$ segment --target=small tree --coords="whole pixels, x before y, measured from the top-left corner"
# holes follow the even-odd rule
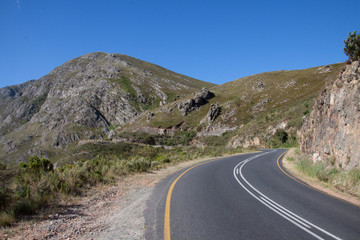
[[[360,60],[360,35],[359,36],[355,30],[353,33],[349,33],[349,35],[345,41],[343,42],[345,43],[344,52],[349,58],[351,61],[355,61]],[[358,32],[360,33],[360,31]]]

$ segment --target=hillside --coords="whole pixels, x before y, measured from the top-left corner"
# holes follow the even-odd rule
[[[271,138],[278,129],[284,129],[295,139],[296,132],[300,129],[304,116],[309,114],[315,98],[324,87],[326,83],[337,79],[340,70],[344,67],[343,63],[326,66],[317,67],[301,70],[267,72],[239,79],[210,89],[216,95],[209,99],[208,103],[184,115],[179,106],[189,100],[182,99],[138,116],[136,121],[131,122],[118,129],[119,134],[125,131],[139,132],[143,131],[153,134],[174,134],[175,130],[184,131],[195,131],[197,136],[190,144],[201,146],[220,142],[230,148],[242,146],[256,145],[265,147],[271,145]]]
[[[5,162],[22,161],[33,155],[49,158],[54,162],[68,158],[69,154],[77,159],[81,157],[81,152],[88,154],[87,146],[82,145],[90,141],[123,141],[156,145],[222,146],[230,148],[256,146],[267,147],[280,145],[272,139],[278,129],[285,129],[288,138],[294,140],[291,144],[295,143],[296,132],[300,129],[304,116],[309,114],[315,98],[328,82],[335,80],[343,67],[342,63],[301,70],[267,72],[239,79],[219,86],[187,77],[173,72],[153,64],[124,55],[97,52],[88,54],[71,60],[56,68],[47,75],[37,80],[30,81],[23,84],[0,89],[0,160]]]
[[[79,140],[106,138],[110,130],[128,122],[146,110],[155,108],[194,93],[204,87],[211,87],[215,85],[181,75],[156,65],[124,55],[95,52],[73,59],[56,68],[47,75],[35,81],[30,81],[19,85],[7,87],[0,89],[0,149],[0,160],[7,162],[14,160],[23,160],[32,155],[37,155],[52,159],[57,159],[66,154],[64,150],[75,146]]]

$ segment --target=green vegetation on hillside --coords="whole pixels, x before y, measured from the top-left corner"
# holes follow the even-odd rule
[[[132,82],[127,77],[121,76],[120,78],[114,79],[107,79],[111,82],[119,84],[120,88],[129,94],[133,96],[136,96],[136,92],[134,88],[132,86]]]
[[[215,94],[214,98],[210,99],[208,104],[204,105],[197,110],[191,112],[185,116],[179,111],[176,105],[193,96],[178,100],[175,103],[167,105],[168,111],[158,111],[158,108],[151,111],[156,114],[148,121],[145,115],[138,117],[137,121],[127,124],[123,127],[121,127],[121,131],[140,131],[145,125],[154,128],[171,128],[178,126],[176,131],[191,130],[196,132],[203,131],[207,127],[206,123],[200,124],[200,121],[205,118],[211,105],[218,102],[221,108],[221,115],[212,124],[217,126],[238,127],[231,132],[232,137],[239,136],[259,137],[263,144],[269,147],[284,147],[297,146],[296,135],[297,130],[302,126],[303,117],[309,115],[315,99],[327,83],[337,78],[338,74],[345,65],[344,63],[330,65],[300,70],[286,71],[277,71],[258,74],[240,79],[211,88],[211,91]],[[280,127],[276,127],[281,123],[285,123],[288,136],[287,142],[279,141],[276,137],[271,135]],[[204,143],[208,142],[202,137],[195,138]],[[224,147],[231,138],[224,139]]]

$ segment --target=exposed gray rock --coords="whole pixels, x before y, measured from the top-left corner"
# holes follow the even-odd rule
[[[218,102],[216,103],[211,105],[209,111],[207,115],[208,119],[209,120],[207,121],[212,123],[221,113],[221,107],[220,107]]]
[[[255,84],[252,88],[254,91],[262,92],[264,90],[265,86],[265,84],[261,81],[263,80],[257,80]]]
[[[266,98],[262,100],[255,105],[254,105],[252,109],[254,110],[252,111],[257,111],[261,110],[263,105],[271,101],[270,100],[269,98],[268,98]]]
[[[288,81],[285,86],[285,88],[292,87],[296,85],[297,81],[295,79],[291,79],[293,80]]]
[[[322,66],[317,69],[317,73],[323,74],[326,73],[333,71],[332,70],[331,66],[327,65],[326,66]]]
[[[218,102],[214,103],[216,104],[211,104],[209,111],[208,111],[207,115],[204,120],[200,121],[202,122],[206,122],[205,121],[209,123],[213,123],[216,118],[221,114],[221,107],[220,107]]]
[[[228,141],[227,148],[232,148],[243,147],[247,148],[251,146],[264,147],[265,147],[265,144],[259,137],[255,136],[239,136],[235,135],[229,142]]]
[[[218,122],[214,124],[209,124],[205,129],[197,134],[197,136],[220,136],[224,133],[229,131],[233,131],[237,129],[237,126],[233,126],[225,125],[219,122]]]
[[[142,127],[138,129],[136,131],[143,132],[153,135],[164,135],[173,136],[178,129],[180,128],[183,123],[182,121],[181,123],[177,124],[177,125],[165,128],[161,127]]]
[[[186,100],[182,102],[177,106],[184,116],[186,116],[188,113],[198,109],[203,105],[204,105],[209,102],[207,101],[215,96],[214,93],[213,93],[206,88],[203,88],[200,93],[198,93],[192,98]]]
[[[149,111],[147,118],[148,123],[150,120],[151,122],[151,120],[154,115],[154,113],[150,112]]]
[[[115,131],[114,130],[110,130],[108,134],[108,139],[111,140],[112,140],[115,135]]]

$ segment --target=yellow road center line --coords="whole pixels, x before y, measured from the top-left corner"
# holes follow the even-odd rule
[[[167,197],[166,200],[165,212],[164,221],[164,240],[169,240],[171,239],[170,226],[170,205],[172,193],[175,186],[178,180],[186,173],[192,169],[201,165],[210,162],[208,161],[201,163],[194,166],[188,169],[178,176],[172,183],[168,191]],[[210,161],[212,161],[211,159]]]
[[[171,240],[170,221],[170,205],[172,193],[175,186],[178,180],[186,173],[192,169],[199,166],[216,160],[221,159],[228,157],[229,156],[224,156],[224,157],[213,159],[200,163],[192,167],[191,167],[178,176],[172,183],[168,191],[168,193],[166,199],[165,211],[164,222],[164,240]],[[236,155],[240,155],[249,154],[247,153],[243,153],[239,154],[234,154]],[[255,151],[254,153],[258,152],[259,151]]]

